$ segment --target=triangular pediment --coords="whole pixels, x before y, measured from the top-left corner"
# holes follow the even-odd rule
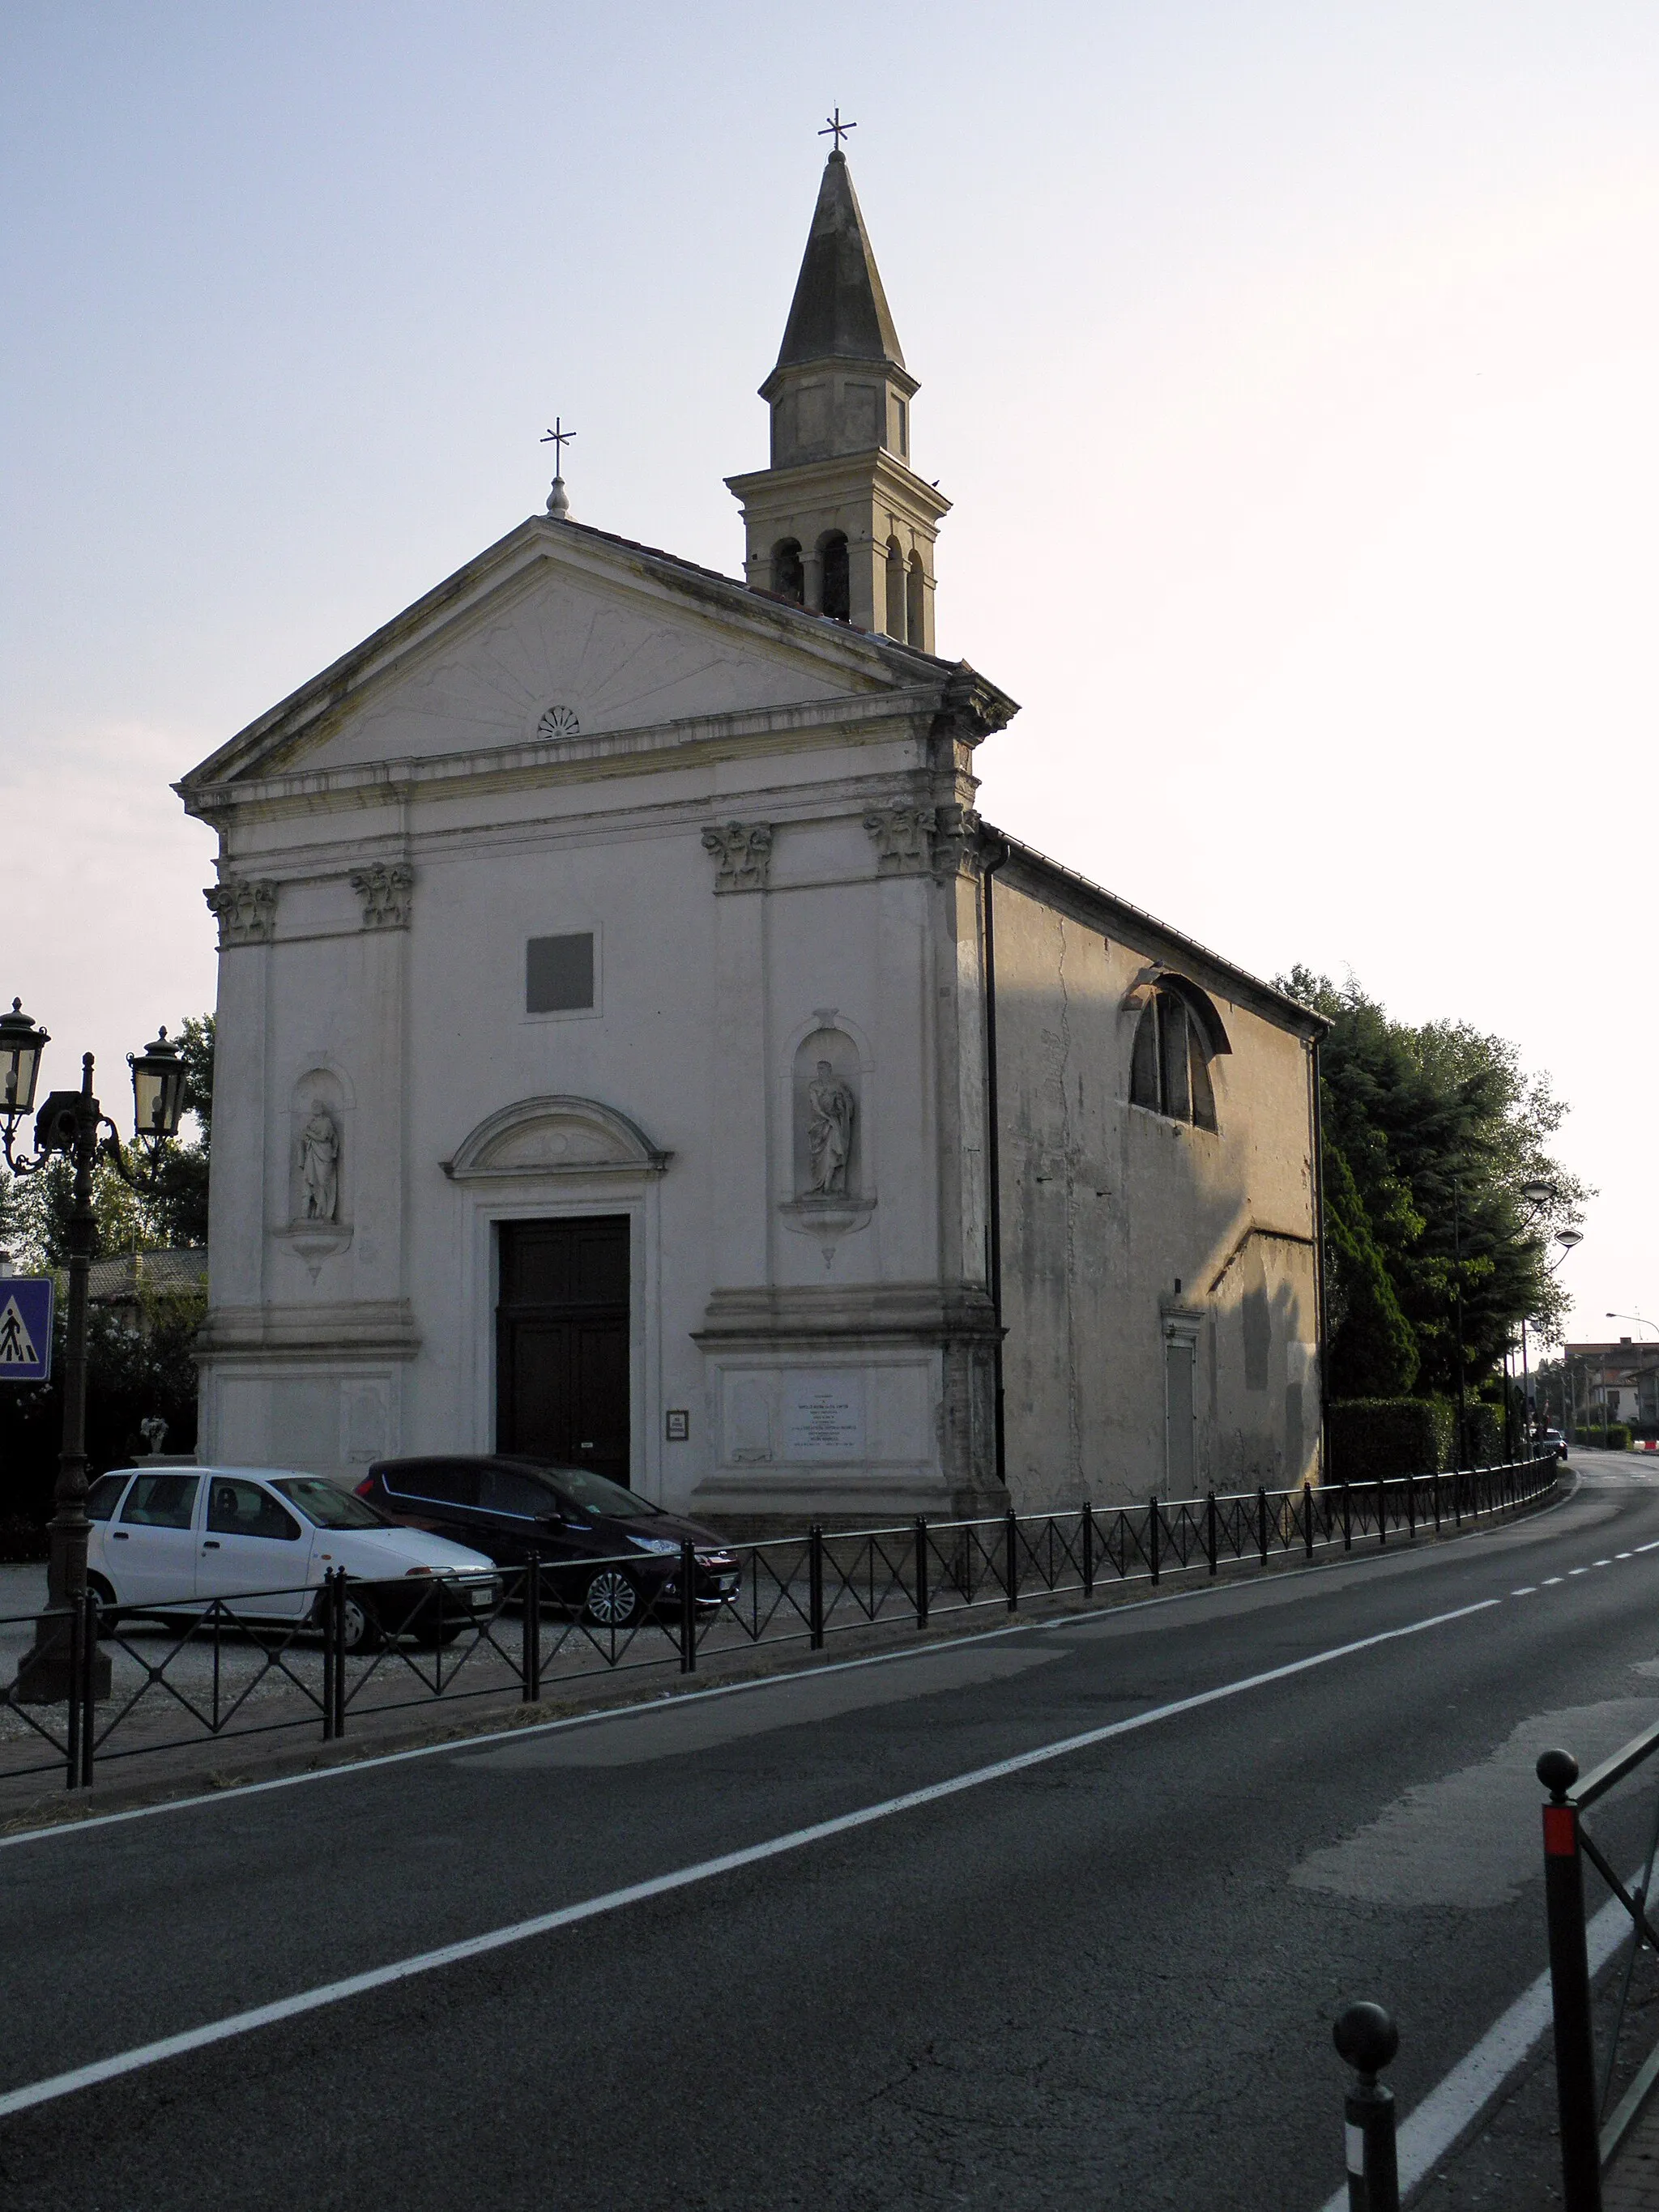
[[[184,795],[263,778],[476,754],[847,699],[852,695],[901,691],[939,679],[941,665],[928,657],[781,605],[736,582],[580,526],[531,520],[248,728],[183,780]]]

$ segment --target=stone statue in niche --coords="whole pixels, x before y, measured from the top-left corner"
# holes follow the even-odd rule
[[[836,1075],[830,1060],[821,1059],[817,1063],[815,1079],[807,1086],[807,1136],[811,1191],[818,1197],[847,1194],[855,1103],[850,1087]]]
[[[322,1097],[312,1100],[312,1114],[300,1137],[299,1155],[304,1218],[308,1221],[331,1222],[337,1218],[338,1192],[337,1175],[340,1145],[338,1127]]]

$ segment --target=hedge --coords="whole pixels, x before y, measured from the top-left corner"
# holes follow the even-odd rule
[[[1631,1449],[1632,1431],[1626,1425],[1614,1425],[1605,1429],[1574,1425],[1574,1439],[1577,1444],[1585,1448],[1620,1451]]]
[[[1457,1411],[1455,1401],[1442,1397],[1358,1399],[1333,1401],[1327,1409],[1332,1480],[1358,1482],[1449,1470],[1457,1459]],[[1502,1407],[1473,1396],[1464,1403],[1467,1463],[1474,1466],[1501,1464],[1506,1456]]]
[[[1327,1409],[1332,1480],[1358,1482],[1437,1471],[1449,1462],[1455,1445],[1455,1410],[1443,1401],[1421,1398],[1378,1398],[1334,1401]]]

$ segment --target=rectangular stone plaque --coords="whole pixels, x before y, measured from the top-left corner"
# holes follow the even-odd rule
[[[786,1376],[784,1389],[785,1457],[793,1460],[849,1460],[861,1457],[864,1451],[863,1377],[857,1375],[800,1373]]]

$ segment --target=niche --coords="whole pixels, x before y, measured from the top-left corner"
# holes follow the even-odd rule
[[[344,1080],[330,1068],[314,1066],[295,1082],[290,1095],[287,1133],[288,1241],[301,1253],[314,1279],[324,1260],[351,1242],[350,1155],[348,1132],[351,1101]]]
[[[854,1040],[839,1028],[820,1025],[798,1047],[793,1064],[793,1189],[799,1207],[842,1212],[859,1207],[863,1198],[864,1139],[860,1054]]]

